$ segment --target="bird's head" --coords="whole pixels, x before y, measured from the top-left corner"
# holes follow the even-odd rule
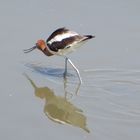
[[[34,50],[34,49],[38,49],[42,51],[44,51],[44,50],[46,47],[46,42],[43,40],[41,39],[37,41],[35,46],[34,46],[31,48],[24,50],[24,53],[28,53]]]

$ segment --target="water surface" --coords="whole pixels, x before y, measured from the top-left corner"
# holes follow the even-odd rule
[[[139,6],[140,2],[137,0],[133,1],[127,0],[110,1],[110,0],[103,1],[91,0],[84,1],[78,0],[65,1],[47,0],[36,1],[30,0],[18,1],[16,0],[12,1],[2,0],[0,6],[0,15],[1,19],[0,26],[0,40],[1,44],[0,51],[0,112],[0,139],[13,140],[23,140],[27,139],[34,140],[43,139],[72,140],[120,140],[124,139],[131,140],[136,140],[140,139],[140,61],[140,20],[139,16],[140,10]],[[56,28],[65,26],[82,34],[91,34],[96,36],[96,38],[88,42],[76,52],[69,55],[74,64],[79,68],[83,81],[81,85],[78,84],[78,78],[69,64],[67,80],[63,79],[64,63],[64,59],[56,56],[52,57],[46,57],[41,52],[37,51],[28,54],[24,54],[22,50],[33,47],[36,42],[39,38],[46,39]]]

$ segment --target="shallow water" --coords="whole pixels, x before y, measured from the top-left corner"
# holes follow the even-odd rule
[[[89,0],[81,2],[80,0],[74,1],[54,1],[50,0],[44,1],[21,1],[2,1],[0,7],[1,22],[0,31],[0,39],[1,43],[0,52],[0,92],[0,109],[1,113],[0,120],[0,139],[12,140],[27,139],[33,140],[42,139],[54,139],[61,140],[65,139],[88,140],[120,140],[124,139],[131,140],[136,140],[140,138],[140,54],[140,49],[139,45],[140,35],[139,1],[118,1],[114,2],[108,1],[91,1]],[[63,26],[67,27],[83,34],[94,34],[96,38],[88,42],[81,48],[69,56],[74,63],[79,69],[83,82],[80,86],[76,73],[69,64],[68,69],[68,74],[66,79],[63,78],[64,66],[64,59],[59,57],[47,57],[38,51],[34,51],[28,54],[24,54],[22,50],[33,47],[37,39],[43,38],[47,38],[50,33],[57,28]]]

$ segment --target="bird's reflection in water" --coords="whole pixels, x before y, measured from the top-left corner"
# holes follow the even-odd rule
[[[86,118],[83,114],[82,110],[78,108],[68,101],[67,98],[59,96],[56,96],[52,90],[50,88],[46,87],[37,87],[37,85],[26,75],[25,75],[30,82],[33,87],[35,90],[35,95],[38,97],[42,99],[45,99],[44,113],[48,116],[48,118],[55,122],[63,124],[70,124],[74,126],[79,127],[83,129],[87,132],[89,133],[90,132],[88,128],[86,126]],[[66,84],[65,82],[64,86]],[[76,91],[77,93],[77,90]]]
[[[77,95],[81,85],[81,83],[78,83],[76,86],[75,90],[71,93],[69,93],[71,92],[67,90],[67,79],[68,78],[64,77],[64,81],[62,82],[64,82],[64,86],[65,98],[67,98],[67,99],[73,96],[73,94],[74,94]],[[73,93],[73,92],[74,92],[74,93]]]

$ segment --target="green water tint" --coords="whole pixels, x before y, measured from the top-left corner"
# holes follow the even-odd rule
[[[87,132],[89,133],[90,132],[88,128],[86,126],[86,118],[83,113],[83,111],[75,106],[69,101],[67,99],[65,95],[65,97],[57,96],[55,95],[54,91],[47,87],[37,87],[35,83],[26,75],[25,75],[30,82],[33,87],[35,90],[35,96],[41,98],[41,99],[45,99],[44,112],[49,119],[57,123],[64,124],[68,124],[81,128]]]

